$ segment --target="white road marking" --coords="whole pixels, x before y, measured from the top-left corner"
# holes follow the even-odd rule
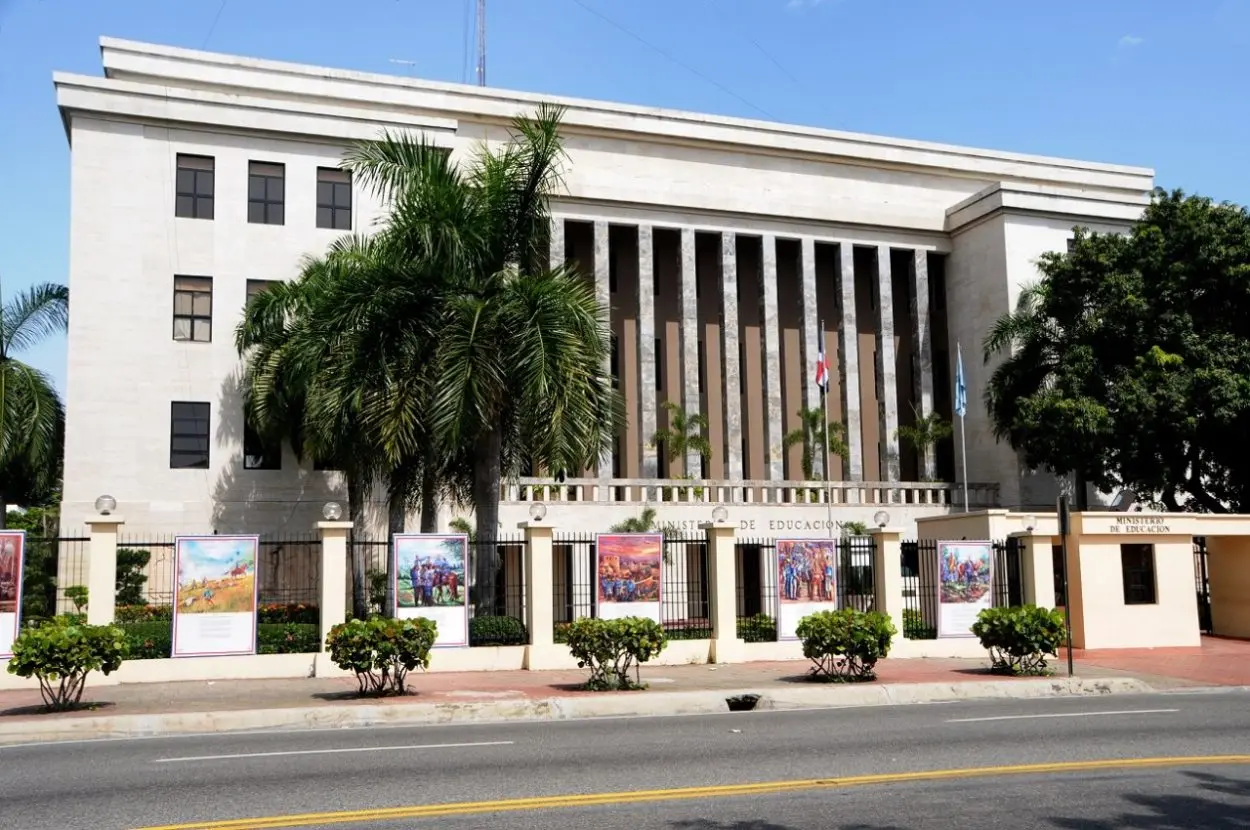
[[[998,716],[956,719],[945,720],[946,723],[966,723],[1017,720],[1084,717],[1113,716],[1176,713],[1180,711],[1179,709],[1145,709],[1137,710],[1099,711],[1064,713],[1054,713]]]
[[[206,761],[308,755],[398,751],[500,746],[514,745],[514,741],[495,741],[493,742],[483,742],[390,746],[363,747],[251,753],[165,758],[153,759],[153,763],[201,762]]]

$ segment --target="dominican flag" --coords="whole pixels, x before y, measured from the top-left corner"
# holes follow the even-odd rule
[[[962,418],[966,415],[967,409],[967,393],[961,347],[957,342],[957,358],[955,376],[954,403],[954,410],[955,414]]]
[[[829,366],[827,358],[822,348],[818,353],[816,365],[815,383],[823,390],[828,388],[829,376]]]

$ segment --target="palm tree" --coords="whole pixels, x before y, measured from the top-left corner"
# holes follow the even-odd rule
[[[532,119],[516,119],[510,141],[494,150],[479,146],[462,169],[444,151],[418,138],[384,133],[381,140],[363,143],[350,150],[343,163],[382,198],[389,211],[380,234],[405,267],[381,303],[386,311],[356,329],[358,339],[378,338],[372,347],[375,373],[385,372],[389,394],[367,402],[361,412],[380,432],[389,457],[417,458],[431,444],[443,470],[470,470],[468,500],[475,509],[479,555],[474,572],[481,597],[494,597],[501,480],[515,472],[522,458],[550,469],[582,469],[593,465],[611,445],[622,409],[605,369],[611,346],[606,309],[598,303],[590,282],[570,268],[548,269],[549,197],[559,189],[563,151],[559,133],[562,109],[543,105]]]
[[[803,408],[797,411],[802,425],[783,436],[783,446],[787,449],[797,445],[802,446],[801,467],[806,480],[819,480],[823,477],[822,471],[815,471],[816,450],[824,445],[825,449],[831,456],[846,457],[848,450],[845,440],[845,424],[831,420],[826,422],[823,410],[819,408]]]
[[[638,516],[627,518],[611,526],[610,531],[618,533],[645,533],[654,530],[657,511],[650,507],[645,507]]]
[[[670,464],[691,454],[697,454],[705,465],[711,454],[711,445],[706,436],[708,428],[707,418],[701,413],[687,413],[684,408],[672,401],[665,401],[662,405],[668,415],[669,426],[659,430],[651,437],[651,446],[658,447],[663,443],[666,459]],[[687,469],[683,478],[694,478],[694,471]]]
[[[0,304],[0,529],[6,525],[5,507],[10,499],[30,503],[59,486],[63,453],[65,416],[63,405],[48,375],[16,359],[15,355],[32,347],[46,337],[65,330],[68,322],[68,288],[51,283],[35,285],[17,295],[10,302]]]
[[[920,463],[922,480],[927,481],[933,477],[933,467],[931,451],[939,442],[951,436],[953,431],[952,425],[935,411],[926,416],[922,416],[918,408],[912,404],[914,424],[898,426],[896,438],[910,444],[917,453]]]

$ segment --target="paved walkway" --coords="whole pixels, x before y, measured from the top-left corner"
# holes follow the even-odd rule
[[[412,674],[410,685],[417,693],[403,698],[356,700],[354,678],[330,678],[130,684],[87,688],[83,701],[98,704],[97,708],[59,716],[77,717],[313,707],[337,705],[393,705],[521,700],[592,695],[579,689],[587,674],[581,670],[531,672],[517,671]],[[1087,678],[1126,677],[1138,678],[1157,688],[1224,685],[1250,687],[1250,642],[1207,638],[1202,648],[1089,651],[1076,651],[1076,675]],[[641,678],[655,691],[756,691],[762,693],[804,682],[808,664],[800,661],[644,667]],[[1005,679],[987,674],[985,659],[886,659],[877,666],[880,684],[936,683],[962,684]],[[0,691],[0,723],[35,717],[40,700],[36,691]],[[1056,666],[1058,675],[1067,673],[1063,656]]]

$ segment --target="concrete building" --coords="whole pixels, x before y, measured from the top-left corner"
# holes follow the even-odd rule
[[[1010,309],[1043,252],[1063,249],[1076,224],[1107,232],[1126,229],[1148,202],[1154,174],[1149,169],[1039,157],[592,101],[554,99],[566,107],[567,193],[553,205],[552,260],[576,260],[610,306],[615,345],[613,364],[630,415],[613,454],[584,477],[558,482],[525,478],[505,484],[503,523],[509,529],[542,500],[559,527],[598,531],[652,503],[663,521],[693,528],[722,503],[743,534],[823,534],[842,521],[871,522],[884,509],[895,527],[949,512],[962,499],[955,481],[969,480],[973,508],[1053,505],[1054,481],[1023,469],[1011,448],[994,440],[980,396],[988,373],[979,346],[991,322]],[[345,146],[388,130],[415,130],[457,155],[506,137],[508,121],[552,97],[257,60],[103,38],[104,78],[56,74],[57,100],[72,148],[69,366],[64,516],[76,522],[102,493],[114,495],[132,530],[282,532],[309,529],[327,499],[345,497],[335,474],[298,464],[290,450],[255,447],[243,424],[233,332],[249,292],[269,281],[295,278],[302,255],[319,252],[345,231],[367,232],[380,213],[376,199],[337,168]],[[783,445],[802,408],[821,406],[813,368],[822,343],[830,361],[830,416],[847,427],[848,457],[832,459],[832,484],[802,486],[801,449]],[[966,476],[950,441],[923,457],[897,440],[898,426],[933,411],[950,418],[956,343],[962,344],[969,395]],[[667,424],[666,401],[707,416],[712,456],[673,459],[649,438]]]

